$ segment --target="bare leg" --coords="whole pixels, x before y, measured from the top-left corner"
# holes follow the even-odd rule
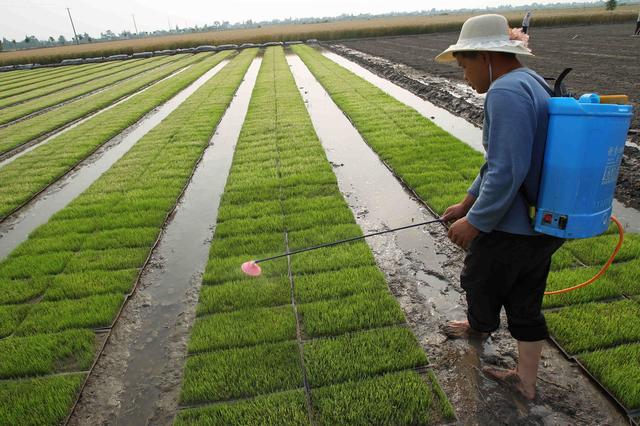
[[[487,374],[500,381],[505,382],[515,387],[526,399],[531,400],[535,399],[537,375],[542,349],[543,341],[528,342],[518,341],[518,364],[516,370],[506,370],[486,367],[482,370]]]

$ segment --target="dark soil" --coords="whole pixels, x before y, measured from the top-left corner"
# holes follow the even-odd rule
[[[634,116],[628,140],[637,146],[640,142],[640,86],[638,79],[640,72],[640,38],[631,36],[632,28],[627,24],[532,28],[530,45],[537,57],[525,59],[527,65],[545,77],[555,77],[565,68],[572,66],[573,70],[565,81],[569,89],[576,93],[594,92],[627,94],[634,105]],[[433,58],[448,46],[455,43],[458,36],[457,31],[437,34],[375,38],[334,42],[329,47],[383,77],[395,82],[421,97],[462,117],[479,126],[482,124],[482,100],[469,90],[465,90],[461,70],[454,66],[436,63]],[[615,197],[629,206],[640,209],[640,150],[630,147],[626,147]],[[362,55],[349,49],[367,53]]]

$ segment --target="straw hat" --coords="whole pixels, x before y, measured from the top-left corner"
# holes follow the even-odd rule
[[[455,60],[453,53],[464,51],[480,51],[503,52],[512,53],[520,55],[533,56],[529,48],[526,46],[528,38],[519,32],[509,29],[507,19],[503,16],[495,14],[486,14],[470,18],[463,24],[458,41],[456,44],[450,46],[443,52],[436,57],[436,61],[441,62],[450,62]]]

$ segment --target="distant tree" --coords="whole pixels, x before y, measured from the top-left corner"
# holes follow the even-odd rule
[[[55,41],[54,37],[50,36],[49,36],[48,40],[49,44],[54,44],[55,42]]]
[[[67,41],[64,35],[60,35],[58,38],[58,43],[62,44],[62,45],[66,44],[66,40]]]
[[[4,44],[1,40],[0,42],[0,53],[3,49],[3,46]]]
[[[618,4],[617,5],[617,0],[607,0],[605,4],[605,6],[606,10],[611,11],[615,10]]]
[[[30,43],[31,39],[30,36],[25,36],[24,43]]]

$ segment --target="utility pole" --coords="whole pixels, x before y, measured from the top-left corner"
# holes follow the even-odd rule
[[[79,39],[78,39],[74,24],[70,13],[70,10],[67,6],[66,11],[67,9],[68,13],[72,27],[74,33],[74,37],[77,45],[79,45]]]
[[[133,13],[132,15],[133,21],[136,35],[138,35],[138,31],[137,26],[135,19],[135,15]]]

